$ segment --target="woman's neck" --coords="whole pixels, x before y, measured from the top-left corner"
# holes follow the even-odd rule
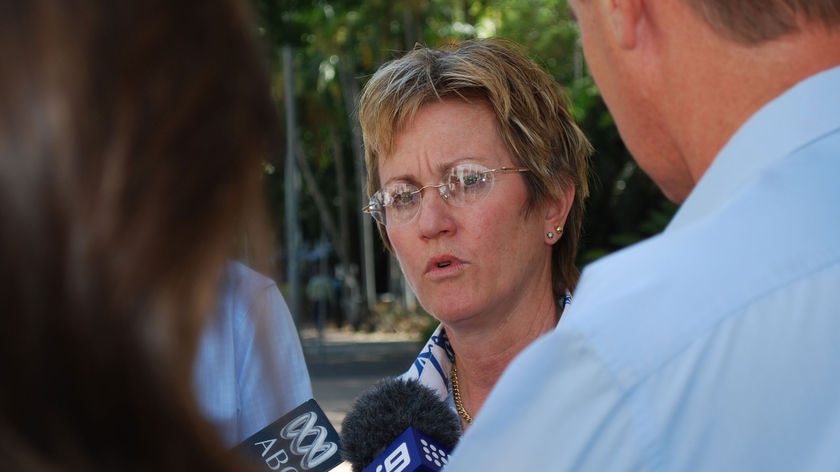
[[[467,328],[459,326],[446,326],[446,330],[456,358],[458,386],[462,404],[469,414],[474,417],[481,407],[495,384],[507,366],[524,348],[543,334],[556,327],[559,311],[554,301],[548,306],[537,306],[529,313],[510,314],[504,322],[489,326],[471,326]]]

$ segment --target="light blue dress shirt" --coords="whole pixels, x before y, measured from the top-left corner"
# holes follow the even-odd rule
[[[586,268],[572,304],[555,331],[534,343],[510,365],[455,451],[447,471],[768,471],[840,471],[840,67],[806,79],[761,109],[731,138],[663,234],[602,259]]]
[[[237,262],[231,262],[227,265],[222,295],[214,315],[210,318],[201,339],[194,369],[194,384],[198,400],[205,415],[216,427],[219,434],[227,445],[232,447],[271,423],[292,409],[313,397],[310,379],[297,330],[286,303],[274,281]]]

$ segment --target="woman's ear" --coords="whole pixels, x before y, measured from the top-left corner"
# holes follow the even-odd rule
[[[550,201],[545,208],[544,220],[545,230],[545,236],[547,244],[553,244],[559,240],[575,198],[575,188],[571,186],[562,190],[560,196]]]

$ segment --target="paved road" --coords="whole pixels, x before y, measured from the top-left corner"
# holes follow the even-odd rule
[[[422,343],[414,336],[379,333],[353,333],[334,331],[327,331],[320,342],[314,330],[303,330],[300,335],[312,382],[314,397],[340,434],[343,419],[357,397],[370,388],[377,381],[383,378],[398,375],[405,371],[419,352]],[[351,467],[345,461],[330,472],[351,472]]]
[[[319,342],[315,332],[305,331],[301,334],[303,347],[313,386],[314,397],[340,433],[340,426],[345,414],[350,410],[353,402],[360,394],[367,390],[377,381],[383,378],[398,375],[405,371],[419,352],[421,345],[417,336],[401,334],[371,333],[357,333],[333,331],[326,331],[323,342]]]

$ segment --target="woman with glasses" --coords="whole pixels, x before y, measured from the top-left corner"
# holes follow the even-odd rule
[[[382,66],[366,84],[360,100],[359,114],[365,145],[370,203],[363,210],[375,218],[386,247],[395,255],[405,276],[423,307],[441,323],[405,376],[416,379],[435,390],[457,410],[465,430],[509,362],[533,340],[556,326],[580,274],[574,263],[587,193],[587,162],[592,148],[567,111],[567,101],[561,86],[510,42],[496,39],[468,41],[445,49],[418,48]]]

